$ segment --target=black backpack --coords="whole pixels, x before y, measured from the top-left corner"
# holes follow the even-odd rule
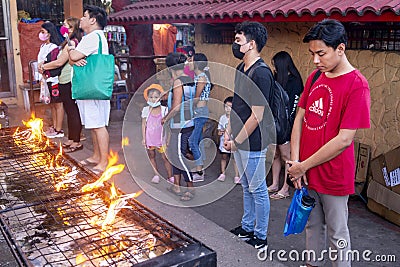
[[[276,136],[276,141],[278,145],[282,144],[286,142],[288,138],[290,127],[289,97],[283,87],[274,79],[273,87],[271,92],[270,98],[268,102],[275,122]],[[257,61],[248,74],[248,77],[251,78],[254,72],[257,68],[262,67],[266,68],[270,71],[272,76],[272,72],[268,66],[263,62]]]

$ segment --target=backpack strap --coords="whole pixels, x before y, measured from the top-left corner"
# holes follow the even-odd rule
[[[310,89],[312,86],[320,76],[322,73],[319,69],[314,75],[311,82]]]
[[[184,109],[185,95],[184,87],[189,85],[185,82],[181,76],[177,78],[181,81],[182,85],[182,99],[180,119],[181,121],[181,127],[183,127],[185,123],[185,114]],[[194,117],[193,102],[194,95],[193,94],[193,90],[189,90],[190,92],[189,103],[190,117],[192,118]]]
[[[185,95],[184,86],[188,84],[180,78],[182,78],[183,77],[178,77],[182,84],[182,97],[180,111],[180,123],[182,128],[185,124],[185,116],[184,107]],[[193,112],[194,114],[193,107],[193,92],[194,91],[190,90],[190,100],[189,98],[190,110],[191,118],[193,118]],[[171,110],[172,106],[172,96],[173,92],[171,89],[171,93],[168,96],[168,109]],[[173,128],[174,120],[174,118],[171,118],[170,124],[171,122],[171,128]]]
[[[262,61],[258,61],[254,63],[249,72],[248,75],[249,78],[252,78],[252,76],[257,68],[261,67],[268,68],[266,69],[270,70],[271,74],[272,75],[272,72],[267,64],[264,64],[266,63]],[[269,93],[270,93],[268,104],[270,104],[272,100],[272,96],[273,94],[272,92],[273,88],[272,88]],[[275,80],[272,76],[274,84]],[[271,85],[274,86],[273,84]]]
[[[269,70],[269,68],[265,63],[261,61],[258,61],[256,62],[252,65],[250,70],[248,74],[248,77],[251,78],[252,78],[252,76],[257,68],[262,67],[268,68]]]

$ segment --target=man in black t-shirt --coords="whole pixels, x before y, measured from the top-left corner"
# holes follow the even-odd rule
[[[235,41],[232,46],[233,55],[243,61],[237,68],[235,79],[235,89],[229,126],[226,132],[224,145],[225,149],[234,151],[234,156],[240,174],[243,191],[244,212],[240,227],[234,230],[237,235],[259,250],[267,249],[267,235],[270,207],[268,192],[265,180],[266,174],[265,163],[267,147],[272,137],[268,131],[274,129],[272,123],[273,119],[266,100],[270,99],[272,86],[274,81],[270,69],[265,67],[258,67],[259,63],[264,61],[260,58],[260,53],[267,40],[267,30],[263,25],[257,22],[243,22],[235,27]]]

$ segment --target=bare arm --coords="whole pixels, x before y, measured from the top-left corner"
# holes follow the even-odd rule
[[[142,118],[142,145],[146,146],[146,118]]]
[[[252,106],[251,108],[252,112],[249,118],[245,122],[243,127],[238,134],[235,139],[235,141],[239,144],[243,143],[254,131],[260,123],[262,121],[265,107],[263,106]],[[230,141],[226,143],[225,149],[230,150],[236,150],[236,147],[233,140]]]
[[[60,55],[57,59],[48,63],[43,64],[42,68],[45,70],[50,70],[55,69],[57,68],[65,65],[69,59],[67,48],[67,46],[65,46]]]
[[[235,139],[237,143],[241,144],[242,143],[250,136],[260,123],[262,120],[265,107],[263,106],[252,106],[252,109],[251,107],[252,112],[250,116],[246,121],[243,128],[242,128],[238,134]]]
[[[291,150],[291,160],[294,161],[299,161],[300,139],[302,128],[302,123],[304,118],[305,112],[304,108],[299,108],[296,116],[294,122],[292,130],[290,142]]]
[[[173,97],[172,104],[171,108],[168,113],[163,119],[163,122],[167,121],[174,117],[177,112],[179,111],[181,102],[182,102],[183,91],[183,87],[182,82],[178,79],[174,81],[173,86]]]
[[[317,166],[330,160],[334,158],[340,154],[349,146],[350,146],[356,133],[356,129],[340,129],[338,135],[336,136],[323,146],[315,153],[311,156],[302,162],[287,161],[292,165],[288,170],[288,173],[292,176],[295,183],[296,188],[301,188],[301,180],[297,179],[304,176],[307,170]],[[306,179],[305,181],[306,185],[307,183]]]
[[[86,59],[85,61],[86,55],[78,51],[75,50],[75,44],[76,43],[72,42],[71,45],[67,46],[67,48],[69,59],[69,63],[70,65],[85,66],[86,64]]]
[[[87,56],[82,53],[74,49],[70,49],[72,50],[69,50],[69,58],[70,62],[75,62],[85,58]]]
[[[206,78],[203,76],[201,76],[198,81],[197,83],[196,90],[195,98],[199,98],[207,82]]]

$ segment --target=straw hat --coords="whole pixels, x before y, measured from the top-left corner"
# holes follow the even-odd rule
[[[147,102],[148,100],[148,92],[150,89],[154,89],[159,91],[161,95],[162,94],[164,93],[163,87],[161,85],[157,84],[151,84],[151,85],[147,87],[144,91],[144,97]]]

